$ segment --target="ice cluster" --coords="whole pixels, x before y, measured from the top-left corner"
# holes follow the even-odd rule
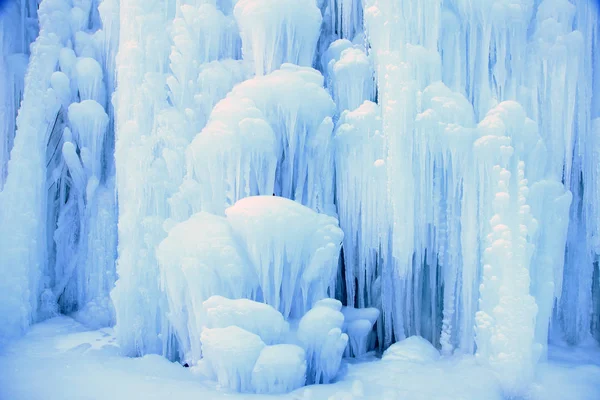
[[[473,354],[482,368],[493,370],[507,397],[525,396],[552,338],[576,345],[600,337],[600,290],[597,282],[600,247],[600,125],[598,8],[590,0],[127,0],[18,0],[2,9],[0,23],[0,345],[24,332],[30,324],[64,312],[91,327],[114,325],[123,355],[157,354],[198,367],[227,390],[280,394],[307,384],[335,381],[344,356],[362,358],[378,352],[386,359],[432,361],[441,356]]]

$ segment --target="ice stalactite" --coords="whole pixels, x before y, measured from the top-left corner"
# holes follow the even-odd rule
[[[235,4],[234,14],[239,27],[242,40],[244,59],[254,63],[256,75],[264,75],[277,69],[284,63],[290,63],[302,66],[312,66],[313,60],[322,21],[321,13],[313,0],[262,0],[258,1],[248,0],[240,0]]]
[[[213,107],[236,84],[250,75],[250,69],[236,59],[241,53],[241,44],[230,7],[224,2],[184,2],[176,4],[172,2],[148,8],[145,3],[133,3],[133,14],[125,14],[121,6],[121,20],[125,21],[138,11],[146,13],[137,27],[145,32],[151,33],[151,37],[140,36],[136,28],[121,30],[121,50],[126,42],[131,48],[119,54],[117,62],[119,68],[123,67],[116,92],[117,114],[117,143],[116,159],[118,191],[130,195],[120,195],[119,199],[122,230],[119,235],[133,238],[120,242],[119,276],[123,277],[112,295],[118,314],[138,316],[121,318],[122,324],[117,327],[122,333],[125,351],[131,354],[162,353],[174,354],[177,349],[171,346],[172,338],[164,313],[168,306],[159,286],[159,272],[155,259],[154,250],[174,223],[187,219],[192,213],[183,193],[189,190],[185,160],[185,149],[197,133],[204,128]],[[138,303],[150,301],[148,312],[138,314]],[[135,148],[140,159],[130,159],[129,148]],[[154,47],[157,41],[162,44],[158,53]],[[132,276],[133,271],[143,271],[142,275]],[[137,259],[141,250],[146,255],[141,259]],[[162,33],[154,32],[157,26],[161,27]],[[138,291],[141,283],[146,293]],[[137,174],[139,178],[131,179],[130,174]],[[141,83],[141,91],[133,82]],[[127,104],[122,109],[118,104]]]
[[[536,362],[553,339],[579,344],[599,335],[597,270],[600,251],[599,128],[598,7],[589,0],[433,0],[149,0],[43,0],[38,13],[40,28],[22,86],[28,44],[36,34],[36,0],[17,1],[0,20],[2,57],[0,169],[0,270],[9,277],[0,282],[1,339],[19,334],[31,321],[64,312],[92,326],[115,324],[122,351],[129,356],[156,353],[206,367],[222,385],[238,391],[283,392],[307,383],[334,380],[342,354],[360,357],[377,345],[382,350],[406,336],[420,335],[439,348],[444,356],[476,353],[481,363],[495,370],[507,395],[523,395],[532,379]],[[437,359],[440,354],[416,337],[388,352],[386,357],[413,357],[416,350],[425,352],[423,359]],[[279,321],[266,329],[258,322],[267,317]],[[22,97],[16,131],[12,118]],[[234,342],[242,337],[254,346],[245,347]],[[257,320],[239,312],[242,303]]]
[[[17,118],[17,131],[7,168],[8,172],[3,190],[0,194],[0,234],[3,239],[0,244],[0,251],[3,255],[0,264],[0,269],[6,277],[0,284],[5,295],[0,314],[4,318],[0,332],[2,340],[22,333],[29,324],[39,318],[38,305],[40,294],[49,287],[42,277],[47,273],[46,224],[46,189],[45,185],[46,145],[58,115],[60,104],[55,91],[50,87],[51,77],[57,65],[60,49],[69,36],[67,15],[70,8],[65,1],[43,1],[38,11],[41,33],[31,47],[31,55],[26,76],[23,100]]]
[[[344,237],[345,281],[346,279],[347,304],[360,307],[373,306],[381,307],[381,298],[374,293],[374,282],[381,273],[378,269],[380,262],[379,250],[387,245],[386,197],[379,195],[386,192],[387,176],[383,159],[384,143],[382,132],[380,110],[379,105],[367,101],[354,111],[347,111],[343,113],[337,125],[335,140],[336,146],[336,187],[338,195],[336,201],[341,226],[344,232],[356,232]]]
[[[363,26],[363,8],[364,0],[329,0],[327,1],[323,1],[325,7],[327,7],[325,14],[330,17],[329,25],[338,38],[348,39],[352,41],[358,34],[362,33]]]
[[[316,210],[333,213],[332,137],[334,104],[326,91],[322,87],[324,78],[312,68],[284,64],[281,69],[268,75],[247,80],[234,88],[227,97],[216,105],[206,126],[194,139],[187,150],[188,177],[179,195],[192,212],[203,211],[222,214],[226,207],[247,196],[276,194],[295,200]],[[298,95],[292,97],[285,95],[292,90]]]
[[[123,353],[130,355],[161,353],[167,348],[169,338],[167,320],[159,311],[162,303],[166,301],[159,286],[159,273],[154,249],[165,236],[162,223],[168,207],[165,190],[165,162],[156,156],[155,148],[161,142],[154,119],[167,105],[167,94],[164,75],[168,64],[169,41],[166,29],[169,13],[168,2],[151,1],[121,1],[119,52],[116,59],[117,71],[117,83],[115,95],[116,123],[115,159],[116,163],[116,184],[118,193],[119,237],[117,267],[118,280],[111,294],[115,309],[119,342]]]
[[[200,212],[171,228],[167,237],[160,244],[157,254],[168,305],[163,311],[168,316],[178,340],[183,359],[196,363],[201,359],[201,336],[203,328],[225,328],[214,323],[229,321],[227,310],[238,305],[224,298],[218,302],[223,311],[212,310],[206,301],[212,296],[222,296],[229,299],[250,299],[263,302],[272,307],[271,314],[282,314],[281,322],[290,317],[299,318],[317,302],[333,293],[340,246],[343,234],[335,218],[318,213],[291,200],[269,195],[244,198],[226,210],[226,217]],[[252,328],[257,324],[249,320],[240,324],[242,328],[257,334],[268,344],[277,339],[277,334],[263,334],[275,326],[272,320],[269,327]],[[258,307],[257,312],[248,314],[257,319],[266,307]],[[285,333],[282,326],[277,332]]]
[[[322,66],[327,78],[330,91],[340,113],[344,110],[353,110],[360,106],[365,100],[374,100],[375,90],[374,75],[370,59],[360,46],[354,45],[348,40],[340,39],[332,43],[325,54],[322,57]]]
[[[484,253],[483,277],[481,286],[480,309],[477,314],[477,357],[498,373],[498,377],[505,392],[509,396],[520,395],[526,391],[533,378],[536,363],[540,355],[540,345],[534,345],[535,322],[538,309],[535,299],[530,293],[530,278],[529,269],[534,247],[529,237],[537,228],[537,221],[532,218],[527,201],[528,190],[524,172],[524,164],[521,160],[515,172],[514,159],[509,162],[512,166],[513,173],[497,164],[494,168],[494,174],[498,176],[498,189],[493,201],[495,214],[490,221],[492,231],[488,237],[488,246]]]
[[[49,229],[48,244],[49,263],[48,274],[52,295],[44,297],[45,307],[54,308],[57,304],[59,311],[67,313],[75,312],[74,317],[92,327],[103,326],[114,323],[114,315],[108,294],[114,282],[114,265],[116,253],[116,229],[112,135],[113,131],[112,120],[107,111],[107,91],[112,91],[105,78],[108,59],[102,55],[110,53],[109,45],[98,32],[101,22],[92,11],[92,2],[77,2],[69,11],[69,38],[60,50],[58,61],[59,71],[54,72],[51,78],[51,84],[62,106],[48,142],[47,158],[48,192],[48,212],[46,216]]]

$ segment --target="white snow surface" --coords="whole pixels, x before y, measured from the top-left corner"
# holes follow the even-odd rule
[[[407,360],[373,360],[366,362],[343,361],[343,373],[335,384],[310,386],[279,396],[231,392],[225,389],[219,389],[214,381],[208,380],[197,370],[184,368],[178,363],[173,363],[158,355],[149,355],[139,358],[120,357],[114,330],[108,327],[91,332],[70,318],[58,317],[33,326],[26,335],[0,354],[0,399],[59,400],[98,399],[127,400],[133,397],[149,399],[180,398],[226,399],[258,399],[321,400],[336,399],[395,400],[401,398],[424,400],[463,399],[468,400],[502,400],[499,387],[492,373],[478,366],[470,356],[459,355],[434,361],[419,363]],[[541,363],[531,390],[525,398],[532,400],[594,400],[600,396],[600,350],[596,347],[572,348],[562,345],[549,347],[549,362]]]

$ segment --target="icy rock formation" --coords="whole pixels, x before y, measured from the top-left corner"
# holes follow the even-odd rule
[[[231,225],[236,237],[240,238],[257,275],[263,300],[281,312],[285,318],[292,316],[298,317],[305,313],[315,302],[332,294],[334,289],[340,246],[344,236],[335,218],[321,214],[288,199],[271,196],[255,196],[242,199],[226,210],[227,219]]]
[[[344,317],[340,310],[342,306],[339,301],[329,298],[318,301],[296,324],[297,330],[285,336],[281,335],[281,326],[289,327],[279,313],[269,306],[246,299],[229,299],[219,296],[213,296],[204,303],[204,314],[208,325],[203,328],[201,338],[203,359],[198,363],[208,367],[208,372],[216,378],[221,386],[237,391],[263,393],[287,393],[308,383],[329,383],[336,375],[349,337],[339,329],[344,324]],[[272,329],[269,326],[271,317],[283,324]],[[263,338],[268,338],[273,344],[268,346],[264,344]],[[251,371],[251,387],[248,381],[248,371]],[[285,343],[285,341],[296,342],[301,345]]]
[[[243,392],[251,391],[254,366],[262,353],[265,345],[259,336],[244,330],[236,326],[231,326],[226,328],[204,329],[201,336],[203,358],[216,377],[220,386],[234,391]]]
[[[344,352],[348,342],[348,335],[341,330],[344,323],[344,316],[340,310],[341,302],[327,299],[324,301],[320,301],[301,318],[298,327],[297,335],[306,352],[307,366],[307,383],[329,383],[335,378]]]
[[[304,386],[306,379],[306,368],[307,368],[304,349],[298,346],[290,344],[278,344],[280,345],[267,346],[263,348],[254,366],[252,373],[252,387],[256,393],[267,393],[271,394],[286,393],[298,388]]]

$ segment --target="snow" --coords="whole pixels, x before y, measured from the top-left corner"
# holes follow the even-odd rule
[[[440,352],[432,346],[430,342],[419,336],[412,336],[395,343],[383,352],[382,361],[409,361],[413,363],[425,364],[434,362],[440,359]]]
[[[459,356],[422,363],[405,360],[387,360],[344,363],[345,373],[339,381],[330,385],[316,385],[298,389],[289,394],[276,396],[245,393],[236,394],[216,387],[216,383],[205,379],[192,368],[186,369],[157,355],[150,355],[139,358],[127,358],[119,356],[115,332],[111,328],[89,331],[70,318],[59,317],[34,325],[25,337],[15,342],[0,355],[0,397],[11,399],[75,400],[83,398],[125,400],[133,396],[152,399],[200,397],[210,399],[327,399],[334,396],[342,398],[362,387],[362,400],[391,400],[402,396],[412,399],[435,400],[458,398],[469,400],[501,400],[498,385],[491,374],[477,366],[469,356]],[[528,398],[535,400],[558,400],[566,398],[577,400],[592,400],[600,396],[600,353],[597,346],[577,348],[562,345],[549,347],[549,362],[540,364],[536,380]]]

